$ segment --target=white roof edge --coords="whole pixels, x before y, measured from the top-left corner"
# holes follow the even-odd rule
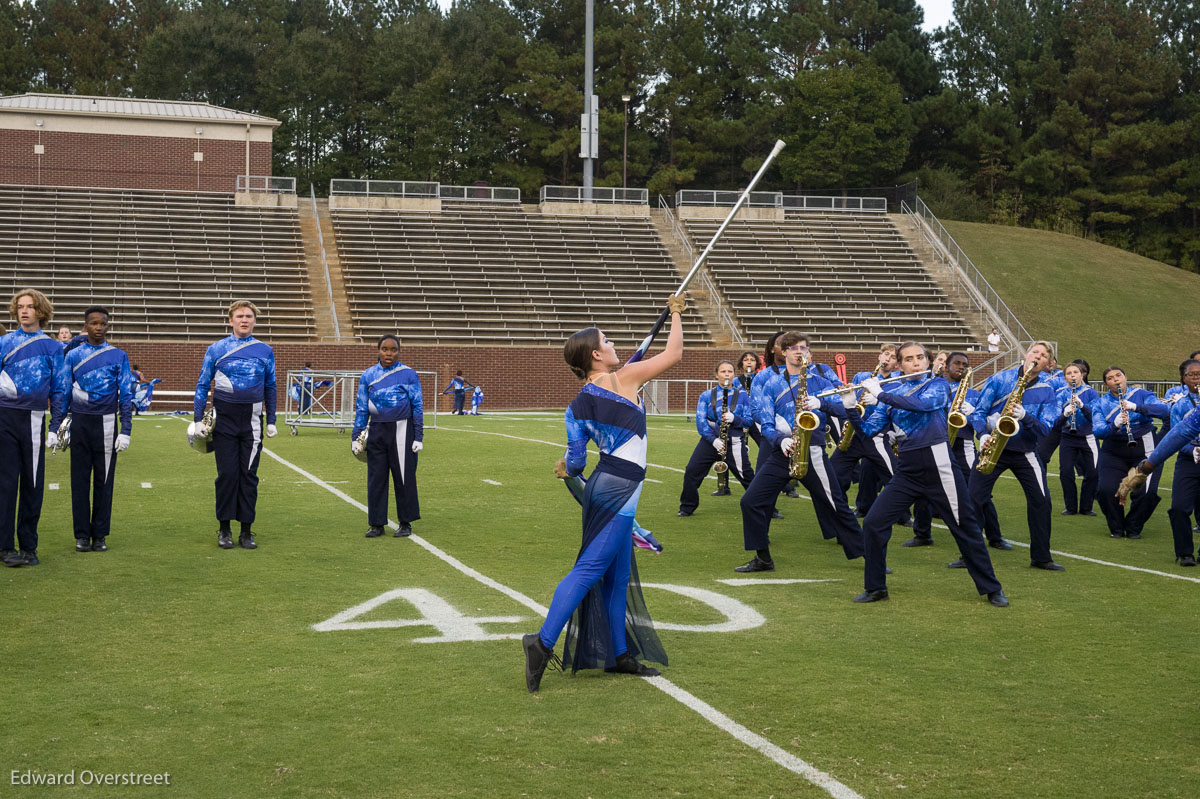
[[[93,116],[98,115],[160,120],[165,119],[196,121],[202,120],[212,123],[256,124],[277,127],[282,124],[279,120],[197,101],[174,101],[150,99],[80,95],[66,95],[31,92],[23,94],[0,96],[0,111],[34,112],[52,114]],[[103,101],[102,107],[97,101]]]

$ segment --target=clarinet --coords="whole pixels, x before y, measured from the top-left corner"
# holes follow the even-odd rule
[[[1076,417],[1077,409],[1073,409],[1070,416],[1068,418],[1068,428],[1069,432],[1073,433],[1077,432],[1077,426]],[[1076,385],[1071,387],[1070,403],[1074,405],[1078,388]]]
[[[1127,448],[1134,448],[1139,445],[1132,431],[1132,419],[1128,412],[1122,408],[1121,412],[1125,414],[1126,420]],[[1128,388],[1118,396],[1119,408],[1128,394]]]
[[[714,471],[717,475],[718,485],[718,490],[722,492],[728,490],[728,474],[729,466],[725,459],[729,454],[729,447],[730,439],[729,432],[730,424],[723,419],[729,408],[729,386],[722,380],[723,399],[722,408],[719,418],[719,437],[722,444],[722,458],[714,466]]]

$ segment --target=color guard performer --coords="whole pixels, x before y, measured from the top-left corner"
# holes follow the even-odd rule
[[[748,449],[741,430],[751,423],[749,396],[734,377],[734,367],[731,361],[721,361],[714,372],[719,385],[701,394],[697,404],[695,422],[700,437],[685,470],[678,517],[691,516],[699,505],[699,487],[714,464],[723,463],[728,471],[734,475],[744,488],[748,487],[755,474],[749,463]],[[727,485],[724,490],[718,489],[712,496],[729,495]]]

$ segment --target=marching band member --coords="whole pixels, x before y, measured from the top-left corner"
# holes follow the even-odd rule
[[[946,411],[952,401],[946,380],[929,376],[929,356],[921,343],[903,342],[898,351],[902,374],[911,375],[891,391],[884,391],[874,376],[863,380],[863,387],[875,404],[860,425],[861,431],[870,436],[890,426],[899,431],[899,457],[894,475],[863,521],[865,557],[864,591],[853,600],[861,604],[889,599],[886,581],[886,552],[892,526],[900,519],[905,509],[919,498],[925,498],[950,528],[979,594],[987,596],[990,603],[1001,608],[1010,605],[994,573],[984,540],[965,500],[966,486],[962,475],[954,466],[948,442]],[[843,399],[851,419],[859,416],[852,394]]]
[[[218,545],[225,550],[234,548],[230,521],[237,518],[241,525],[238,543],[244,549],[258,548],[251,528],[256,516],[258,485],[257,470],[262,451],[264,413],[266,420],[265,434],[268,438],[276,436],[276,378],[273,348],[252,336],[259,309],[251,302],[242,300],[231,304],[227,315],[233,333],[208,347],[197,383],[194,398],[194,421],[188,434],[204,439],[209,432],[203,421],[211,383],[216,417],[211,434],[216,465],[215,508],[219,524]]]
[[[738,572],[774,571],[774,563],[769,550],[769,533],[772,506],[781,488],[790,478],[790,460],[793,448],[797,443],[792,427],[797,411],[797,387],[802,373],[806,375],[807,349],[801,344],[803,336],[789,331],[778,340],[786,356],[784,370],[770,377],[753,400],[751,411],[763,434],[764,450],[768,453],[741,500],[745,550],[755,552],[755,556],[745,564],[734,569]],[[861,530],[841,491],[823,447],[829,415],[845,416],[842,404],[837,397],[819,399],[814,395],[833,386],[821,376],[806,377],[808,394],[801,409],[816,413],[819,422],[809,441],[809,468],[800,481],[810,493],[818,522],[825,539],[837,538],[849,560],[862,555]]]
[[[785,363],[785,355],[778,342],[786,331],[780,331],[769,337],[764,348],[764,367],[754,377],[751,383],[749,398],[752,417],[757,397],[761,396],[767,380],[781,371]],[[758,433],[759,437],[756,441],[758,448],[754,470],[756,474],[763,467],[770,455],[770,445],[762,436],[761,428],[756,421],[750,426]],[[792,498],[797,498],[798,494],[789,482],[781,492]],[[783,516],[773,504],[770,518],[782,520]]]
[[[574,333],[564,345],[564,358],[577,378],[588,381],[565,412],[568,452],[555,466],[556,476],[563,479],[581,474],[586,466],[588,439],[596,443],[601,459],[587,481],[583,499],[583,542],[573,568],[557,586],[541,631],[523,636],[527,691],[537,692],[546,667],[555,659],[553,648],[572,614],[578,614],[571,628],[578,630],[573,658],[571,651],[572,630],[568,630],[564,659],[572,662],[573,669],[605,667],[605,671],[654,677],[662,672],[642,664],[637,656],[666,665],[667,658],[643,603],[632,556],[634,516],[646,474],[646,416],[637,396],[641,386],[681,361],[683,348],[681,313],[685,307],[684,296],[673,296],[667,301],[672,323],[664,351],[652,357],[621,366],[613,344],[595,327]],[[627,636],[627,612],[630,619],[631,641]]]
[[[1110,366],[1102,376],[1108,391],[1101,395],[1092,410],[1092,426],[1095,437],[1103,440],[1098,457],[1099,479],[1098,500],[1107,520],[1111,538],[1140,539],[1143,528],[1161,499],[1156,492],[1161,469],[1157,470],[1146,491],[1134,498],[1128,512],[1113,498],[1118,486],[1128,470],[1142,462],[1153,449],[1153,418],[1164,419],[1170,414],[1168,408],[1149,391],[1140,388],[1128,389],[1125,372],[1120,367]]]
[[[748,397],[754,379],[761,367],[759,357],[754,351],[744,351],[738,359],[742,371],[738,376],[738,380],[741,384]],[[745,432],[755,443],[756,447],[760,446],[761,435],[757,428],[754,424],[752,418],[748,418]]]
[[[18,323],[18,328],[0,338],[0,560],[7,566],[38,565],[38,523],[43,502],[45,446],[57,446],[56,433],[44,434],[47,404],[50,410],[50,430],[58,430],[71,384],[65,368],[62,345],[42,331],[41,324],[52,316],[53,306],[43,293],[33,289],[25,289],[14,295],[9,304],[9,312]]]
[[[1172,529],[1176,556],[1181,566],[1196,566],[1196,560],[1191,515],[1195,512],[1200,491],[1200,437],[1193,437],[1180,448],[1174,469],[1171,506],[1168,513]],[[1200,360],[1189,359],[1182,363],[1180,369],[1185,392],[1171,407],[1172,429],[1180,425],[1185,417],[1200,407]]]
[[[1052,354],[1050,360],[1047,370],[1038,379],[1053,388],[1056,392],[1068,384],[1065,375],[1065,370],[1059,368],[1056,356]]]
[[[721,361],[714,372],[719,385],[701,394],[697,404],[695,422],[700,437],[685,470],[678,517],[692,516],[699,503],[698,488],[714,464],[722,460],[745,489],[755,475],[749,463],[748,449],[741,431],[751,423],[749,397],[738,381],[734,380],[734,367],[731,361]],[[713,496],[726,495],[730,492],[726,489],[713,492]],[[722,425],[727,431],[727,442],[721,439]]]
[[[1180,383],[1168,389],[1164,392],[1163,401],[1168,407],[1173,409],[1174,403],[1186,396],[1189,392],[1181,371],[1181,376]],[[1171,428],[1173,418],[1173,414],[1164,421],[1160,431],[1161,435],[1168,433]],[[1196,360],[1200,355],[1200,351],[1196,351],[1189,355],[1188,360]]]
[[[1063,412],[1054,425],[1054,432],[1060,435],[1059,473],[1065,508],[1061,515],[1097,515],[1092,508],[1098,484],[1098,467],[1099,451],[1092,429],[1093,408],[1099,399],[1099,394],[1086,383],[1086,363],[1071,362],[1064,371],[1066,385],[1057,391],[1056,399]],[[1075,473],[1078,468],[1082,471],[1083,480],[1080,494],[1076,494]],[[1048,456],[1042,459],[1048,463]]]
[[[882,432],[875,437],[863,436],[856,433],[845,450],[840,448],[833,453],[831,460],[841,490],[848,495],[856,467],[860,467],[859,486],[855,504],[857,517],[864,517],[879,492],[879,475],[890,476],[892,455]],[[866,378],[877,375],[885,377],[893,376],[896,366],[895,345],[886,344],[881,346],[878,357],[878,364],[873,371],[862,371],[855,374],[850,383],[860,386]]]
[[[85,310],[85,342],[67,353],[65,366],[73,387],[69,395],[72,511],[76,552],[107,552],[106,539],[110,532],[116,455],[129,447],[133,407],[133,377],[126,353],[106,342],[109,314],[106,308],[94,306]]]
[[[415,371],[399,361],[399,339],[393,334],[384,334],[377,342],[378,362],[363,372],[358,385],[351,449],[356,456],[365,451],[367,466],[369,528],[364,537],[375,538],[382,536],[387,523],[388,479],[390,475],[395,495],[399,525],[393,537],[406,537],[412,534],[411,523],[421,518],[416,477],[418,456],[423,447],[423,404],[420,380]],[[367,433],[365,444],[359,438],[365,429]]]
[[[992,496],[994,484],[1004,471],[1011,471],[1021,484],[1027,503],[1027,517],[1031,540],[1031,567],[1052,571],[1064,571],[1064,567],[1054,562],[1050,550],[1051,524],[1051,503],[1047,485],[1045,465],[1036,456],[1037,441],[1047,434],[1061,412],[1054,390],[1039,380],[1040,374],[1048,365],[1053,350],[1047,342],[1040,341],[1033,344],[1025,355],[1021,369],[1008,369],[995,374],[985,383],[970,421],[980,438],[980,458],[986,452],[999,416],[1016,387],[1019,373],[1028,375],[1025,392],[1011,413],[1021,428],[1017,434],[1008,439],[997,460],[994,470],[987,474],[980,472],[977,463],[968,482],[969,501],[976,518],[982,518],[985,504]],[[1001,538],[987,542],[994,548],[1011,550],[1012,544]]]

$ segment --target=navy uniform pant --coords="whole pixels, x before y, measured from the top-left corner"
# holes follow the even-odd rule
[[[371,420],[366,447],[368,495],[368,521],[371,526],[383,527],[387,524],[388,484],[390,476],[396,499],[398,523],[410,523],[420,518],[416,476],[418,456],[412,450],[414,436],[410,419],[391,422]]]
[[[1139,535],[1160,501],[1157,491],[1157,483],[1161,476],[1162,466],[1158,467],[1150,479],[1146,488],[1132,496],[1127,506],[1121,506],[1115,496],[1118,486],[1130,469],[1141,462],[1149,448],[1153,449],[1153,442],[1149,433],[1141,439],[1135,439],[1132,447],[1128,446],[1126,434],[1120,432],[1106,438],[1099,454],[1099,482],[1097,500],[1105,516],[1111,535]]]
[[[263,404],[215,402],[216,416],[212,438],[213,451],[216,460],[217,476],[215,483],[215,507],[217,519],[223,523],[235,519],[249,526],[255,521],[258,484],[257,470],[261,456],[263,436]]]
[[[1005,471],[1010,471],[1019,482],[1025,494],[1027,505],[1027,519],[1030,532],[1031,548],[1031,560],[1038,563],[1051,561],[1050,545],[1051,525],[1051,503],[1047,488],[1045,467],[1034,452],[1016,452],[1006,448],[1000,455],[993,471],[989,474],[984,474],[975,469],[971,471],[968,486],[969,503],[972,513],[978,518],[983,518],[984,507],[992,496],[995,483]]]
[[[810,493],[821,532],[826,539],[837,538],[849,560],[862,556],[862,532],[837,483],[836,477],[822,446],[809,447],[810,464],[806,475],[799,481]],[[769,531],[775,499],[790,478],[788,458],[777,449],[765,450],[770,454],[761,464],[740,502],[743,522],[744,546],[747,551],[769,549]]]
[[[1200,492],[1200,464],[1195,463],[1192,453],[1192,448],[1188,447],[1176,460],[1172,488],[1172,502],[1168,512],[1173,534],[1176,557],[1191,556],[1194,552],[1194,543],[1192,523],[1190,518],[1197,505],[1197,497]]]
[[[70,432],[71,490],[74,538],[87,540],[107,537],[110,532],[117,453],[115,447],[120,428],[117,413],[103,415],[89,414],[72,414]]]
[[[1059,471],[1065,509],[1072,512],[1088,513],[1092,510],[1099,481],[1098,468],[1099,451],[1094,436],[1089,434],[1085,437],[1066,433],[1061,438]],[[1083,472],[1083,482],[1077,497],[1075,474],[1077,469]]]
[[[965,485],[969,483],[970,472],[976,460],[975,439],[960,434],[951,449],[952,463],[962,477]],[[914,523],[913,527],[915,536],[928,538],[932,536],[932,519],[934,511],[928,500],[921,498],[914,503],[913,512]],[[982,519],[984,530],[995,530],[985,536],[989,541],[1001,539],[994,501],[989,497],[984,504],[981,517],[976,518],[977,523]]]
[[[19,541],[20,550],[36,551],[38,544],[38,527],[44,492],[45,449],[44,438],[46,412],[7,408],[0,408],[0,550],[15,550],[14,542]]]
[[[955,539],[965,564],[980,594],[987,594],[1001,589],[992,567],[985,543],[967,500],[967,488],[962,475],[954,465],[948,444],[944,443],[902,452],[895,473],[863,521],[865,557],[864,586],[867,591],[886,590],[886,553],[892,526],[901,516],[905,509],[919,498],[924,498],[946,523]]]
[[[728,444],[728,450],[723,459],[718,453],[714,446],[703,437],[699,440],[686,467],[680,499],[680,511],[693,512],[699,506],[699,487],[713,465],[722,459],[729,467],[729,472],[747,489],[754,476],[754,471],[749,462],[748,449],[744,437],[731,435]]]

